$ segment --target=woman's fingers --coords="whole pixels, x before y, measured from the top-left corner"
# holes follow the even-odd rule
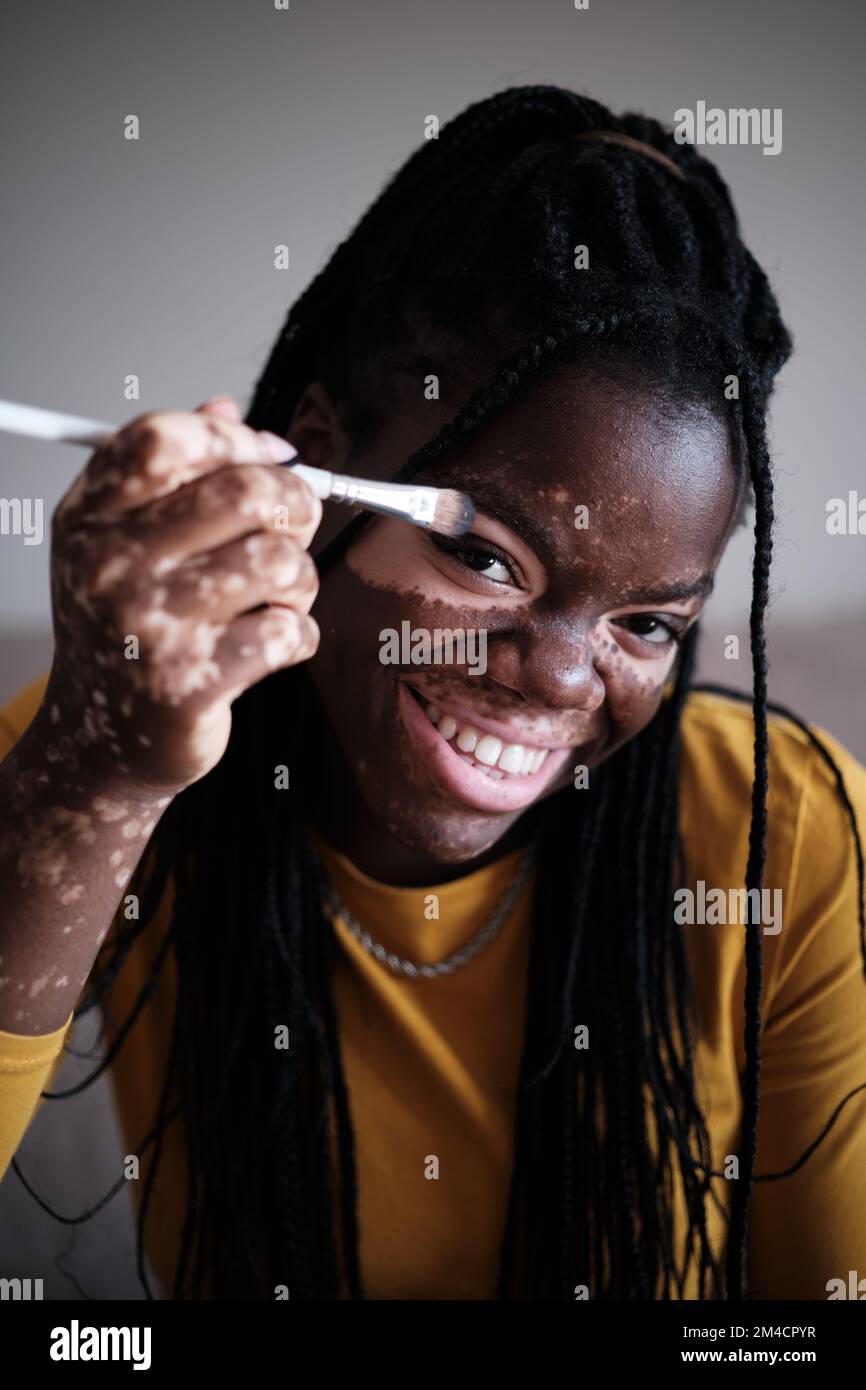
[[[232,396],[226,395],[219,395],[197,407],[195,413],[210,413],[229,420],[241,421],[242,417],[240,409]]]
[[[93,457],[55,513],[52,535],[52,592],[57,670],[68,709],[90,743],[104,743],[130,784],[179,788],[202,775],[223,754],[230,726],[230,702],[244,689],[273,670],[307,659],[319,644],[318,628],[309,615],[319,579],[307,549],[321,518],[321,502],[300,478],[278,465],[267,438],[245,426],[231,399],[214,399],[194,411],[153,413],[130,423]],[[276,457],[288,450],[276,439]]]
[[[313,605],[318,586],[318,577],[315,565],[307,551],[287,536],[258,533],[234,541],[216,550],[190,558],[162,578],[153,596],[172,617],[184,620],[224,622],[264,604],[284,606],[306,614]]]
[[[165,411],[146,414],[127,424],[101,449],[94,454],[74,488],[61,503],[61,512],[74,511],[81,520],[107,519],[142,506],[225,464],[274,464],[286,459],[291,447],[266,432],[257,432],[240,422],[209,410],[196,412]]]
[[[307,546],[319,524],[321,503],[301,479],[284,467],[256,465],[241,468],[229,465],[215,470],[144,506],[126,513],[120,524],[110,527],[110,535],[122,532],[126,546],[144,545],[156,572],[179,563],[187,557],[210,551],[246,533],[261,530],[287,535]]]
[[[217,646],[216,657],[225,680],[237,694],[252,685],[272,671],[297,664],[310,658],[316,651],[320,637],[318,625],[310,615],[285,608],[266,608],[237,617],[222,635]]]

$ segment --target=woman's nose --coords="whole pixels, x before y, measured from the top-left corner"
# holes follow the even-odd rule
[[[585,624],[556,621],[497,638],[493,633],[488,640],[488,673],[493,679],[517,692],[530,704],[541,709],[592,712],[605,701],[605,684],[595,667],[595,645],[592,633]]]

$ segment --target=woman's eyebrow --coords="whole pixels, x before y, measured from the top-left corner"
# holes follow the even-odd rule
[[[464,472],[444,467],[436,472],[435,485],[441,487],[452,487],[467,493],[475,504],[477,511],[499,522],[520,537],[548,567],[556,566],[557,558],[551,546],[548,534],[538,517],[521,505],[521,501],[511,493],[506,495],[490,481],[468,481]]]
[[[715,580],[714,573],[706,573],[691,583],[676,582],[662,583],[629,591],[629,602],[648,604],[662,603],[671,600],[685,600],[695,597],[706,597],[712,592]]]

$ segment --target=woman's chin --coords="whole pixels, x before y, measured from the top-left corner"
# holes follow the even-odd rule
[[[405,849],[431,862],[455,866],[469,863],[490,851],[528,810],[571,783],[571,750],[556,751],[556,762],[539,775],[522,777],[520,788],[505,791],[501,782],[467,769],[465,760],[454,753],[415,701],[403,691],[400,706],[407,698],[423,723],[415,723],[413,713],[409,712],[410,728],[400,718],[396,732],[392,723],[389,742],[379,739],[379,746],[388,747],[388,759],[374,766],[371,761],[355,762],[358,791],[378,823]]]

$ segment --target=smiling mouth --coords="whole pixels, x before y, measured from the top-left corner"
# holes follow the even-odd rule
[[[398,683],[398,714],[409,738],[414,758],[420,761],[439,791],[469,807],[494,814],[519,811],[532,804],[563,768],[571,753],[570,748],[511,742],[493,733],[486,718],[478,720],[488,728],[478,728],[468,717],[470,710],[456,709],[453,713],[438,706],[402,678]]]
[[[422,698],[409,686],[409,691],[418,701],[430,721],[459,758],[494,780],[510,777],[520,777],[537,773],[546,761],[549,750],[523,744],[507,743],[493,735],[482,732],[470,723],[443,712],[434,704]]]

